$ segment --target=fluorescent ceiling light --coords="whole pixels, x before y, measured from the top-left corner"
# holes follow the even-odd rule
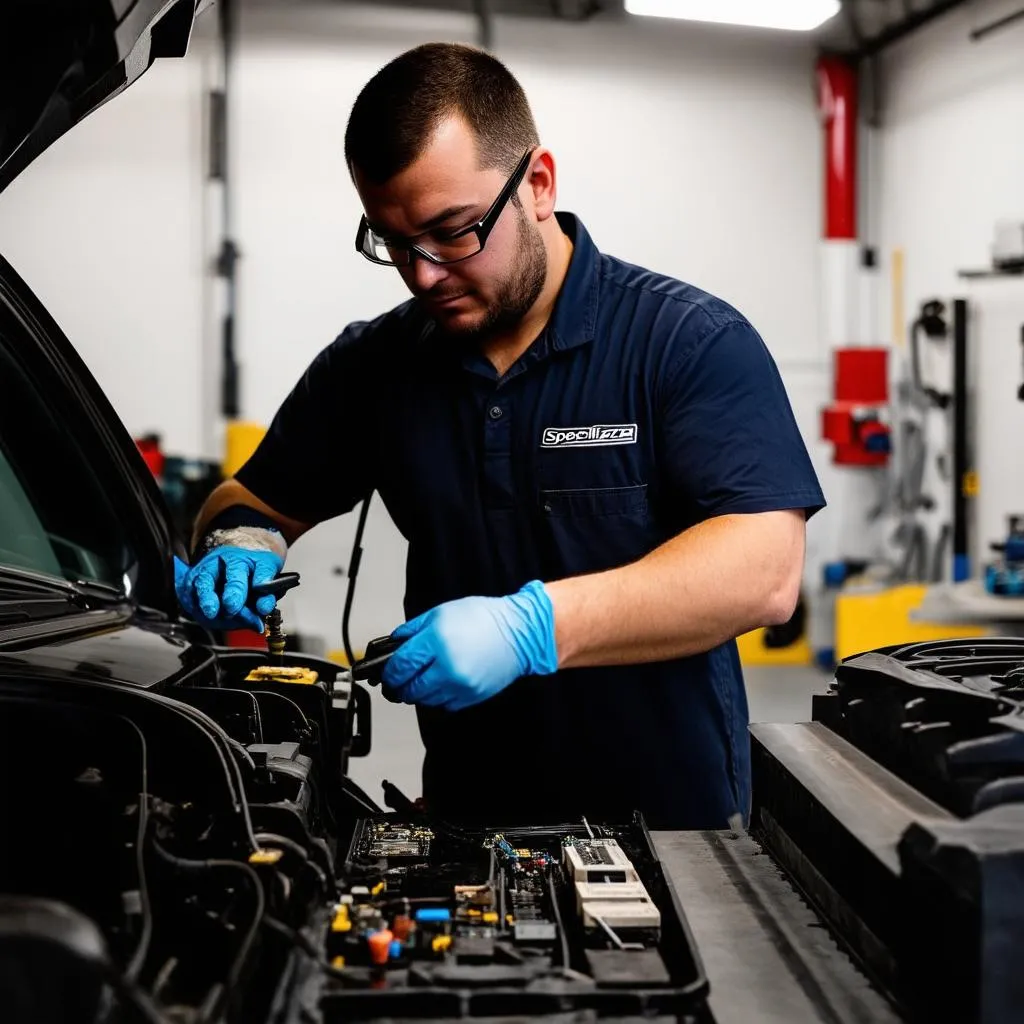
[[[840,9],[840,0],[625,0],[625,9],[629,14],[768,28],[803,31],[813,30],[837,14]]]

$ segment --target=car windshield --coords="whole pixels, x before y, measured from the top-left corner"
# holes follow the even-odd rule
[[[135,577],[135,555],[126,542],[117,513],[75,437],[75,424],[64,417],[66,412],[45,399],[42,390],[19,362],[12,340],[0,331],[0,569],[11,568],[76,582],[101,583],[127,594]]]

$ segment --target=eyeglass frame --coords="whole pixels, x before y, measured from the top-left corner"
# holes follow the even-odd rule
[[[536,147],[532,147],[524,153],[519,163],[488,210],[481,219],[452,235],[447,241],[453,241],[475,232],[481,245],[475,252],[449,260],[440,260],[418,245],[406,243],[390,247],[403,249],[409,252],[409,262],[402,264],[376,258],[368,253],[363,247],[367,234],[372,230],[364,212],[361,217],[356,238],[356,250],[369,261],[378,265],[400,267],[412,265],[412,253],[435,264],[445,266],[461,262],[480,254],[484,249],[488,238],[502,213],[524,178]]]

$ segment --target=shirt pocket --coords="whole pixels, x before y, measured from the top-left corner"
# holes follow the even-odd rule
[[[647,512],[647,485],[569,489],[541,489],[540,494],[541,509],[546,516],[557,517],[615,516]]]
[[[560,576],[600,571],[622,565],[643,556],[655,547],[658,540],[648,505],[646,484],[603,488],[559,489],[544,489],[539,492],[539,507],[549,571]]]

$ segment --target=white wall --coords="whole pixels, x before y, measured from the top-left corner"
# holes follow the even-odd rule
[[[1018,0],[979,0],[950,13],[889,51],[880,66],[883,100],[879,147],[881,253],[887,274],[894,247],[905,250],[907,317],[915,315],[923,299],[959,296],[969,299],[972,310],[974,429],[981,488],[972,535],[975,558],[988,559],[987,543],[1005,535],[1005,514],[1024,510],[1024,473],[1019,452],[1024,429],[1024,405],[1015,398],[1021,375],[1020,325],[1024,322],[1024,278],[966,281],[956,276],[959,269],[988,266],[995,221],[1001,218],[1024,219],[1024,23],[1018,23],[982,41],[970,42],[968,32],[1020,7]],[[948,502],[949,487],[931,473],[928,484]],[[938,375],[950,369],[940,350],[935,350],[934,370]],[[934,443],[943,442],[941,425],[932,418]],[[890,292],[884,289],[885,317],[891,317]]]

